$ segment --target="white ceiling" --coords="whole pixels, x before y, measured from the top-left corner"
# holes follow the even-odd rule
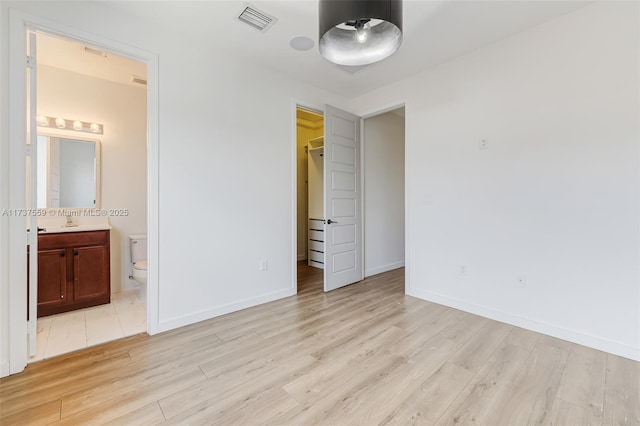
[[[279,1],[267,0],[251,0],[247,3],[275,17],[279,20],[264,34],[235,19],[246,3],[242,1],[103,1],[100,5],[140,19],[153,21],[171,30],[206,40],[211,45],[248,60],[333,92],[349,97],[355,97],[421,71],[582,7],[591,1],[552,1],[542,0],[530,1],[508,0],[490,1],[474,0],[470,1],[442,0],[426,1],[404,0],[404,41],[399,51],[386,60],[353,74],[343,70],[323,59],[318,52],[318,0]],[[293,50],[288,43],[295,36],[306,36],[314,40],[316,45],[313,49],[303,52]],[[65,68],[64,64],[53,65]]]

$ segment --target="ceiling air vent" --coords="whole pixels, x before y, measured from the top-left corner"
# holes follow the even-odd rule
[[[251,6],[246,5],[239,15],[238,20],[245,23],[254,28],[262,32],[266,32],[270,27],[274,25],[277,20],[278,19],[261,11]]]
[[[145,77],[141,77],[136,75],[131,75],[131,82],[146,86],[147,84],[147,80]]]

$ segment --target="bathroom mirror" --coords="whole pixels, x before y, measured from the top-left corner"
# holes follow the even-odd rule
[[[69,137],[39,134],[37,141],[37,180],[37,208],[99,208],[100,156],[100,142],[96,140],[77,139]]]

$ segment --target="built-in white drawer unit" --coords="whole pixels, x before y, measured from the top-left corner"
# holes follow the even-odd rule
[[[319,268],[324,268],[324,220],[322,219],[310,218],[308,222],[309,231],[308,233],[309,237],[308,244],[308,265]]]

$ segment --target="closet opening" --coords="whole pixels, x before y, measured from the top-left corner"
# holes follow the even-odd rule
[[[324,247],[323,193],[324,129],[324,115],[322,111],[318,111],[298,106],[296,110],[296,154],[297,184],[297,285],[298,293],[309,291],[323,291]]]
[[[326,104],[322,112],[296,105],[296,166],[297,192],[296,231],[297,261],[296,266],[297,292],[333,290],[359,281],[370,276],[405,267],[405,109],[402,105],[359,117]]]

